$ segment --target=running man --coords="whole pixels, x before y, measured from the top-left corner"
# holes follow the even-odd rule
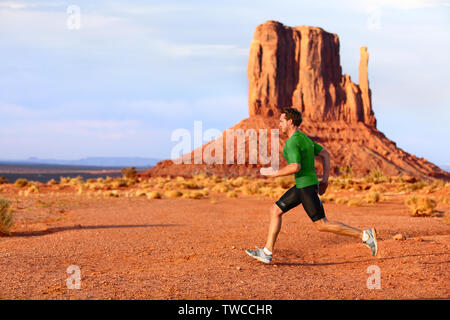
[[[269,264],[272,260],[272,252],[282,224],[282,215],[301,203],[306,212],[318,230],[359,238],[371,251],[374,257],[378,252],[375,227],[364,231],[344,224],[340,222],[327,220],[319,195],[324,194],[328,186],[328,180],[330,169],[330,156],[327,150],[313,141],[298,129],[302,121],[302,114],[294,108],[284,108],[280,116],[280,128],[282,132],[287,134],[289,138],[286,142],[283,152],[283,156],[289,165],[275,172],[272,167],[260,169],[261,174],[270,177],[277,177],[295,174],[295,185],[286,192],[270,209],[270,222],[267,240],[264,248],[258,248],[254,250],[245,250],[248,255],[262,262]],[[320,184],[315,172],[314,161],[314,156],[318,156],[322,159],[323,167],[323,177]]]

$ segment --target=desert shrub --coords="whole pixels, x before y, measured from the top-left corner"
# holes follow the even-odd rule
[[[348,203],[349,199],[348,201],[348,198],[342,197],[344,198],[336,198],[335,203],[338,204],[344,204]]]
[[[147,198],[150,199],[161,199],[162,197],[161,193],[157,191],[153,191],[146,193]]]
[[[124,178],[128,179],[132,179],[136,178],[137,174],[136,168],[133,166],[132,166],[128,168],[122,168],[121,171],[123,175]]]
[[[27,195],[33,193],[33,194],[35,193],[39,193],[39,191],[40,191],[38,186],[34,184],[33,184],[25,191],[25,195]]]
[[[325,194],[321,196],[320,195],[320,199],[322,203],[332,202],[336,199],[334,194]]]
[[[437,202],[433,199],[425,197],[421,197],[413,196],[405,200],[405,204],[409,209],[413,216],[430,216],[432,215],[437,204]]]
[[[188,182],[183,182],[182,184],[183,188],[188,189],[202,189],[203,187],[204,186],[200,185],[193,181],[186,181]]]
[[[368,175],[363,178],[364,182],[369,183],[376,183],[374,184],[385,182],[389,182],[389,178],[385,176],[384,176],[382,172],[376,169],[373,169]]]
[[[295,180],[293,175],[289,176],[287,176],[279,177],[275,178],[275,181],[276,185],[282,188],[287,189],[291,187],[295,184]]]
[[[216,185],[211,189],[214,191],[224,193],[229,191],[230,190],[229,186],[223,183],[220,183]]]
[[[70,183],[68,182],[72,179],[69,177],[60,177],[60,184],[65,184]]]
[[[231,190],[233,191],[228,191],[227,193],[227,197],[230,198],[237,198],[238,196],[236,192],[237,191],[235,191]]]
[[[119,196],[119,194],[117,190],[110,190],[112,191],[107,191],[103,192],[103,196],[105,197],[109,197],[118,198]]]
[[[0,185],[3,184],[7,184],[9,183],[8,179],[3,176],[0,176]]]
[[[177,190],[170,190],[172,191],[167,191],[165,194],[166,197],[171,198],[177,198],[182,196],[183,194],[183,193]]]
[[[13,223],[13,219],[12,214],[10,210],[10,202],[4,199],[0,198],[0,234],[6,235],[10,235],[10,228],[12,227]]]
[[[55,185],[60,183],[54,179],[52,179],[48,181],[47,184],[50,185]]]
[[[360,200],[356,199],[352,199],[348,201],[347,204],[349,206],[361,206],[362,204]]]
[[[135,194],[137,197],[142,196],[146,196],[146,194],[150,191],[142,190],[137,190]]]
[[[114,188],[124,187],[128,187],[128,183],[127,180],[119,178],[120,179],[114,179],[116,180],[112,181],[111,186]]]
[[[22,188],[28,185],[28,181],[26,179],[20,178],[16,180],[14,184],[16,186]]]
[[[199,199],[203,197],[205,195],[200,191],[189,191],[185,193],[184,193],[182,197],[188,199]]]
[[[365,197],[365,201],[369,204],[374,204],[379,202],[381,198],[380,194],[377,192],[368,192]]]
[[[239,190],[245,195],[254,195],[258,193],[258,188],[254,185],[243,185]]]
[[[353,168],[349,166],[341,166],[343,167],[339,167],[339,171],[340,175],[343,179],[353,179],[354,174],[353,173]]]
[[[444,188],[446,183],[445,182],[444,180],[440,179],[435,179],[430,185],[431,189],[439,189]]]
[[[76,176],[78,177],[72,178],[70,179],[68,183],[72,185],[74,185],[83,184],[84,182],[83,178],[80,176]]]

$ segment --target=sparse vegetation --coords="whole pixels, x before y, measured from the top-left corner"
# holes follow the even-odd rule
[[[0,235],[10,235],[10,228],[12,227],[13,223],[13,219],[12,214],[10,210],[10,202],[4,199],[0,198]]]
[[[3,184],[7,184],[9,183],[8,179],[3,176],[0,176],[0,185]]]
[[[348,201],[347,204],[349,206],[361,206],[362,204],[360,200],[356,199],[352,199]]]
[[[437,205],[437,201],[433,199],[427,197],[423,197],[413,196],[405,200],[405,204],[409,209],[413,216],[432,216],[435,210],[434,210]]]
[[[132,166],[128,168],[122,168],[121,171],[123,175],[124,178],[129,179],[135,179],[137,175],[136,167]]]
[[[17,187],[22,188],[28,185],[28,181],[26,179],[20,178],[16,180],[14,184]]]
[[[370,192],[366,194],[365,199],[365,201],[369,204],[374,204],[379,202],[381,198],[380,194],[377,192],[370,191]]]

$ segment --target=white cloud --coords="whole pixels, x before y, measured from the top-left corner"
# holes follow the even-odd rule
[[[362,1],[358,0],[351,0],[346,2],[342,2],[342,5],[359,10],[370,12],[377,9],[386,9],[407,10],[411,10],[425,8],[444,6],[448,6],[449,5],[448,1],[444,0],[366,0]]]

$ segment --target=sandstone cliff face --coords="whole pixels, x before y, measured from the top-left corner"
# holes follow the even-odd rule
[[[335,34],[329,33],[320,28],[304,26],[294,27],[287,27],[276,21],[269,21],[257,27],[250,48],[248,71],[249,85],[249,115],[277,116],[282,108],[291,106],[300,110],[305,118],[318,121],[326,121],[341,120],[351,123],[362,122],[375,127],[377,123],[372,109],[367,69],[368,65],[368,55],[366,46],[361,48],[360,75],[360,85],[353,83],[348,75],[342,75],[339,52],[339,37]]]
[[[229,129],[256,130],[265,129],[267,133],[267,146],[271,145],[270,130],[279,128],[279,115],[282,108],[292,106],[301,111],[304,119],[299,129],[331,153],[331,174],[338,175],[340,167],[351,166],[355,176],[362,176],[376,169],[387,175],[405,174],[425,179],[433,177],[450,180],[450,174],[424,159],[414,156],[399,148],[381,132],[377,130],[375,117],[372,106],[368,77],[368,64],[369,56],[366,46],[360,48],[359,84],[355,84],[348,75],[342,74],[339,55],[339,37],[316,27],[303,26],[291,28],[274,21],[269,21],[257,27],[250,48],[248,69],[249,87],[249,118],[243,120]],[[191,159],[191,164],[175,164],[171,159],[160,162],[143,176],[189,176],[200,173],[214,174],[218,176],[259,176],[259,168],[269,166],[259,160],[256,164],[250,160],[252,156],[259,151],[260,144],[252,146],[247,138],[241,142],[234,138],[233,161],[229,164],[205,163],[201,155],[222,153],[222,159],[226,159],[227,132],[225,130],[219,140],[222,148],[216,150],[214,140],[187,154],[183,155],[181,159]],[[278,150],[279,166],[287,165],[281,153],[288,137],[280,133]],[[243,165],[238,159],[238,150],[244,150]],[[322,165],[316,161],[316,169],[319,177],[322,173]],[[269,146],[266,153],[272,156]],[[199,160],[203,164],[194,164]]]

